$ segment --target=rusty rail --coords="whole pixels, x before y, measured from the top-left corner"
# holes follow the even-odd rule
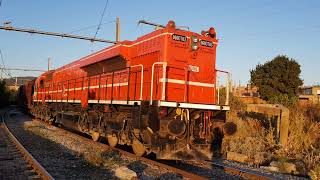
[[[191,173],[168,165],[155,161],[140,156],[136,156],[136,155],[126,151],[116,148],[109,147],[112,149],[119,152],[122,155],[124,155],[131,158],[145,162],[145,163],[160,167],[176,173],[184,177],[185,178],[199,180],[206,180],[207,178]]]
[[[3,128],[7,133],[14,144],[19,151],[23,156],[27,163],[32,166],[35,171],[42,179],[47,180],[52,180],[54,179],[45,169],[23,146],[16,138],[5,124],[5,115],[1,115]]]
[[[214,162],[210,161],[202,161],[202,163],[209,163],[209,164],[222,169],[226,172],[231,174],[239,176],[247,179],[256,180],[271,180],[275,178],[270,176],[262,173],[250,170],[242,169],[243,168],[238,168],[223,164],[223,163]]]

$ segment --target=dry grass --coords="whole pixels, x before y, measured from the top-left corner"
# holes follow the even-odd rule
[[[274,160],[294,162],[300,166],[303,166],[305,173],[309,173],[310,177],[319,177],[320,173],[320,120],[320,105],[301,107],[295,107],[290,110],[290,120],[288,142],[287,146],[283,147],[277,144],[274,136],[272,127],[266,127],[265,124],[269,124],[257,119],[251,118],[244,119],[238,115],[239,109],[242,110],[241,106],[238,102],[230,104],[237,104],[236,111],[233,109],[228,118],[237,125],[237,131],[235,135],[224,138],[222,151],[225,153],[230,151],[244,154],[248,156],[250,160],[249,164],[258,165],[262,165]]]
[[[309,177],[310,175],[311,179],[315,180],[319,180],[320,178],[320,165],[317,165],[314,169],[309,172]]]
[[[316,166],[320,164],[320,122],[315,121],[315,117],[311,114],[307,113],[310,111],[309,107],[304,108],[298,107],[294,107],[296,108],[291,109],[289,130],[288,145],[287,147],[279,149],[278,154],[279,156],[297,160],[303,161],[305,165],[308,172],[316,168]],[[313,108],[315,107],[310,107]]]
[[[232,136],[224,138],[223,145],[223,153],[230,152],[235,152],[247,155],[249,159],[249,163],[253,165],[259,165],[264,164],[269,161],[271,157],[270,154],[276,144],[271,130],[268,130],[261,126],[261,124],[258,120],[252,119],[243,120],[238,117],[236,117],[231,121],[237,124],[237,132]]]

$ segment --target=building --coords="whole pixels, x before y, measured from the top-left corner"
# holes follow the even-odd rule
[[[18,90],[20,85],[26,84],[27,82],[32,80],[36,78],[34,77],[14,77],[10,78],[4,79],[9,90],[17,91]]]
[[[304,86],[299,88],[299,103],[302,104],[319,103],[320,103],[320,86]]]
[[[232,95],[239,98],[243,103],[248,104],[266,104],[267,102],[261,99],[258,91],[258,87],[254,86],[250,85],[252,84],[247,84],[247,86],[234,86],[232,89]]]
[[[258,88],[255,86],[250,85],[252,84],[247,84],[247,86],[235,86],[232,88],[232,92],[234,96],[239,97],[259,97],[259,95]]]

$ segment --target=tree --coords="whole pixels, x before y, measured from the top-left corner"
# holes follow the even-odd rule
[[[5,106],[9,104],[9,98],[10,94],[7,89],[5,81],[1,81],[0,79],[0,107],[1,107]]]
[[[251,78],[251,83],[259,88],[259,92],[262,99],[266,100],[273,103],[280,103],[286,105],[297,99],[298,87],[302,85],[303,81],[300,78],[301,69],[299,64],[293,59],[283,55],[279,55],[272,60],[268,61],[264,64],[258,64],[254,70],[250,70]]]

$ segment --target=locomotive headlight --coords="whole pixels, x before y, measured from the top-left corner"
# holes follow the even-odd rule
[[[197,43],[198,42],[198,38],[197,37],[193,37],[192,41],[194,42],[192,43]]]
[[[191,36],[191,37],[190,41],[191,39],[190,43],[191,49],[194,51],[198,50],[198,45],[199,39],[195,36]]]
[[[196,45],[192,45],[192,50],[194,50],[194,51],[198,49],[198,46]]]

